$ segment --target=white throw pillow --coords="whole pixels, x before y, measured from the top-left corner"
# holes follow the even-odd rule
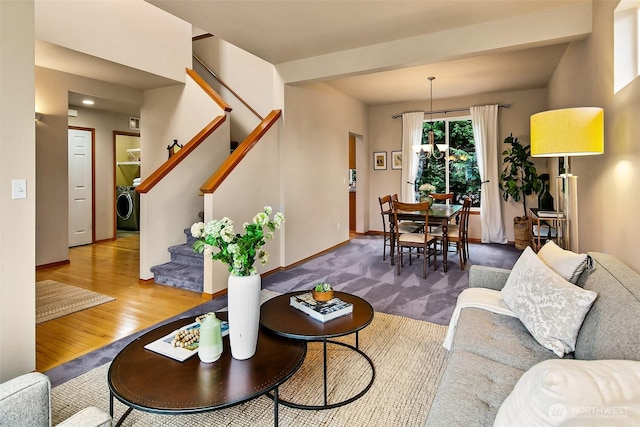
[[[551,350],[560,357],[575,350],[575,342],[583,320],[597,296],[595,292],[583,289],[570,283],[556,273],[537,257],[531,248],[527,247],[515,264],[501,292],[504,301],[541,345]]]
[[[613,425],[617,427],[640,426],[640,362],[623,360],[597,360],[593,361],[556,359],[542,362],[529,369],[519,380],[513,390],[500,407],[494,423],[494,427],[530,426],[579,426],[583,427]]]
[[[578,254],[569,250],[565,250],[556,245],[551,239],[538,251],[538,257],[554,271],[573,284],[577,283],[581,273],[584,271],[588,264],[589,256],[586,254]]]

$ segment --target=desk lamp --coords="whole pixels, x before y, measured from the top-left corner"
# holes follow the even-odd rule
[[[531,148],[531,156],[536,157],[564,157],[564,173],[558,177],[557,184],[561,179],[563,186],[563,202],[562,212],[565,219],[562,223],[564,228],[563,235],[565,242],[565,248],[578,252],[578,244],[577,227],[578,223],[577,198],[577,176],[572,175],[570,171],[570,156],[596,155],[604,152],[604,114],[602,108],[592,107],[581,107],[546,111],[530,116]],[[570,233],[571,228],[576,231],[575,236]]]

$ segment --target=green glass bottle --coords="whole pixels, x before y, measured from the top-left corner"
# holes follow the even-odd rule
[[[553,197],[549,191],[550,179],[548,174],[542,174],[538,177],[540,178],[543,184],[543,188],[538,198],[538,206],[539,210],[546,211],[554,211],[554,201]]]

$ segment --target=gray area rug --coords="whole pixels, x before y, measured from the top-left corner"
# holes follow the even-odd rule
[[[441,345],[446,332],[446,326],[376,312],[373,322],[360,332],[360,347],[372,360],[377,371],[373,385],[363,397],[346,406],[323,411],[295,409],[279,405],[279,426],[423,426],[436,389],[446,365],[447,353]],[[124,422],[122,426],[272,426],[274,405],[268,397],[262,396],[256,399],[227,409],[194,415],[157,415],[134,410]],[[109,395],[107,383],[108,363],[52,389],[51,398],[54,425],[86,406],[96,406],[109,412]],[[361,356],[340,346],[329,345],[329,403],[350,397],[364,388],[371,376],[370,367]],[[279,389],[281,398],[307,404],[318,404],[322,402],[322,346],[318,343],[311,343],[304,364],[296,374]],[[127,407],[116,401],[114,415],[118,419]],[[354,344],[353,336],[344,338],[348,343]]]
[[[468,286],[468,267],[473,264],[505,268],[511,268],[522,252],[511,245],[477,244],[470,244],[470,258],[463,271],[460,266],[457,254],[451,250],[448,254],[448,270],[445,274],[442,265],[442,257],[438,256],[436,272],[431,265],[424,280],[422,276],[422,259],[413,258],[412,266],[408,264],[408,255],[398,276],[395,267],[390,266],[388,254],[386,260],[382,261],[382,238],[378,236],[361,236],[353,239],[347,244],[290,270],[274,274],[263,278],[263,288],[285,293],[309,288],[318,281],[326,281],[332,284],[336,290],[354,294],[368,301],[376,311],[399,315],[444,325],[449,323],[459,293]]]
[[[52,280],[45,280],[36,283],[36,324],[48,321],[76,312],[115,300],[115,298],[74,286]]]
[[[511,268],[521,253],[512,245],[486,244],[470,244],[470,258],[465,270],[461,270],[456,253],[450,252],[449,272],[443,273],[439,256],[437,271],[429,270],[427,279],[422,279],[422,259],[415,261],[411,266],[406,263],[399,277],[390,265],[389,258],[382,260],[382,247],[383,241],[381,236],[359,236],[338,248],[291,269],[275,273],[263,278],[263,288],[282,293],[299,290],[308,290],[316,281],[327,280],[338,290],[355,294],[367,300],[376,311],[444,325],[448,324],[458,295],[468,284],[468,266],[475,264],[494,267]],[[123,347],[146,331],[141,331],[45,372],[54,386],[111,361]],[[223,296],[187,311],[162,323],[185,317],[219,310],[227,306],[227,298]]]

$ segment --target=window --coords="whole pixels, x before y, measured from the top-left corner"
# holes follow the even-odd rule
[[[454,192],[454,202],[461,205],[463,200],[467,196],[472,199],[472,206],[480,207],[480,193],[481,181],[476,159],[475,145],[473,135],[472,123],[470,118],[464,118],[448,119],[430,122],[423,122],[423,144],[428,144],[428,132],[433,128],[435,144],[447,143],[449,147],[439,160],[433,156],[424,160],[419,164],[416,182],[416,193],[418,187],[424,183],[430,183],[435,186],[437,193],[445,193]],[[441,156],[436,146],[435,152],[436,156]]]
[[[638,39],[640,34],[639,27],[640,0],[622,0],[615,9],[614,14],[614,93],[616,93],[635,79],[640,73],[640,56],[639,54],[640,44]]]

